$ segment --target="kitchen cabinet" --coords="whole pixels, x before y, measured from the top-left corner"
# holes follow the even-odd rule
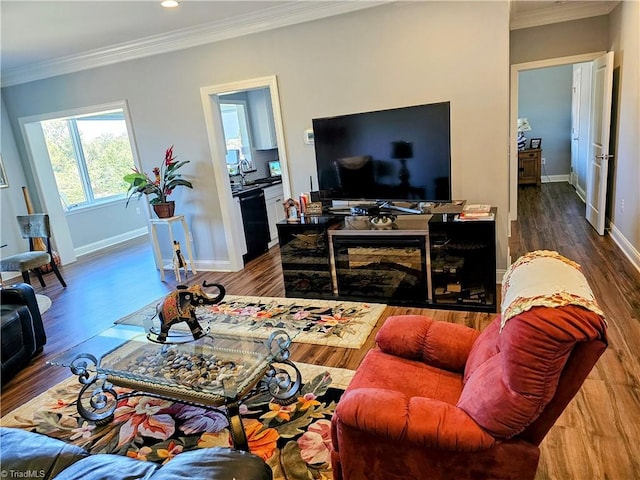
[[[282,183],[265,188],[264,190],[270,236],[269,248],[278,242],[278,236],[277,223],[286,219],[283,205],[284,199]]]
[[[277,144],[270,92],[268,88],[261,88],[263,89],[251,90],[247,93],[249,104],[249,114],[251,126],[253,145],[254,149],[272,149],[277,147]]]

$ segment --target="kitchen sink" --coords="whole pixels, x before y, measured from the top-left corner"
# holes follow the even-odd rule
[[[268,177],[264,178],[248,181],[243,185],[241,184],[231,183],[231,190],[233,194],[255,189],[269,186],[277,183],[281,183],[281,177]]]

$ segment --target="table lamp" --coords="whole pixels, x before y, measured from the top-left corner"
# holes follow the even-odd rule
[[[517,122],[517,126],[518,136],[517,138],[518,150],[524,150],[526,145],[526,138],[524,135],[523,131],[529,131],[532,129],[530,124],[527,118],[518,118]]]
[[[402,186],[409,186],[409,181],[410,173],[406,166],[406,160],[412,158],[413,158],[413,147],[411,142],[401,141],[392,141],[391,158],[400,160],[401,166],[399,172],[399,178]]]

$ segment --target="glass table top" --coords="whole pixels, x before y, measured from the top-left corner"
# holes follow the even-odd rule
[[[124,325],[118,325],[66,351],[46,363],[53,365],[69,367],[73,373],[86,376],[101,375],[117,385],[197,401],[215,402],[242,395],[256,384],[264,375],[271,363],[287,359],[289,345],[294,332],[274,331],[268,339],[253,338],[236,335],[207,335],[197,340],[181,343],[156,343],[148,339],[144,328]]]

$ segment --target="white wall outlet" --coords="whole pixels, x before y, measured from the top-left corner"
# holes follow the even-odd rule
[[[546,164],[546,158],[542,157],[541,160],[541,164],[544,165]]]
[[[624,204],[624,199],[621,199],[621,203],[620,208],[621,212],[624,212],[625,205]]]

